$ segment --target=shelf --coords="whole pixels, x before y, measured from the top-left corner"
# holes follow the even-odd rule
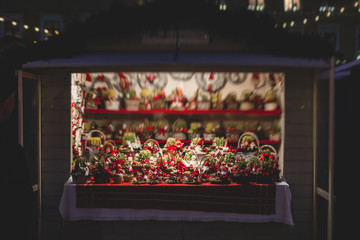
[[[279,144],[281,143],[281,139],[280,141],[262,140],[259,140],[259,144],[261,145],[270,144],[270,145],[275,144]],[[162,144],[166,143],[167,140],[156,140],[160,145],[160,143]],[[191,140],[181,140],[182,143],[191,143]],[[120,144],[122,143],[122,140],[114,140],[115,143]],[[228,141],[229,144],[238,143],[238,141]],[[204,141],[205,145],[207,143],[211,143],[214,141]],[[141,144],[142,143],[146,142],[146,140],[141,140]],[[84,141],[85,140],[80,141],[83,143]]]
[[[103,109],[85,109],[85,113],[91,113],[95,114],[99,113],[114,114],[137,114],[141,115],[152,114],[162,114],[185,115],[196,115],[219,114],[232,114],[255,115],[279,115],[283,112],[282,111],[281,109],[277,109],[272,111],[258,110],[218,110],[214,109],[210,110],[179,110],[159,109],[147,110],[129,111],[125,109],[122,109],[115,111]]]

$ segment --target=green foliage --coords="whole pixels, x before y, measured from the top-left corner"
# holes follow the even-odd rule
[[[232,152],[228,152],[225,156],[225,160],[224,158],[225,163],[235,163],[235,154]]]
[[[134,132],[128,132],[124,133],[122,141],[123,141],[123,144],[127,144],[128,141],[131,143],[135,142],[135,138],[136,136]]]
[[[149,160],[151,156],[151,152],[148,150],[140,150],[139,155],[139,160]]]
[[[170,137],[167,139],[166,146],[169,146],[177,144],[176,143],[176,139],[172,137]]]
[[[215,137],[213,141],[213,143],[217,146],[224,146],[225,144],[226,139],[223,137],[219,138],[221,137]]]

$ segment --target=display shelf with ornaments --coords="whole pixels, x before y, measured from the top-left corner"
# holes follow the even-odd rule
[[[281,111],[283,110],[279,109],[268,111],[260,109],[250,110],[232,110],[228,109],[220,110],[213,109],[209,110],[177,110],[163,109],[143,110],[129,111],[131,110],[122,109],[114,111],[110,110],[102,109],[85,109],[85,113],[97,114],[97,113],[120,114],[172,114],[179,115],[177,114],[192,115],[196,115],[219,114],[232,114],[255,115],[279,115],[283,112]]]

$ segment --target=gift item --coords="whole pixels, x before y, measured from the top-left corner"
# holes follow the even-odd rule
[[[136,91],[133,89],[132,89],[126,94],[125,103],[126,110],[131,111],[138,111],[139,109],[140,101],[138,97],[136,95]]]
[[[264,100],[264,110],[267,111],[272,111],[277,109],[278,105],[276,97],[276,92],[272,90],[269,90],[266,94]]]
[[[109,89],[108,91],[107,89],[105,100],[104,99],[105,109],[107,110],[111,110],[115,111],[120,109],[120,101],[117,96],[117,92],[113,89]]]
[[[185,140],[187,138],[186,134],[187,130],[187,125],[185,120],[180,118],[179,118],[173,123],[172,132],[172,137],[181,140]]]

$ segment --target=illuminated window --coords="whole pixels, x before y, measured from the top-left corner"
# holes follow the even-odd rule
[[[300,4],[300,0],[284,0],[284,11],[286,12],[291,11],[295,12],[300,10],[301,5]]]
[[[62,32],[64,27],[63,16],[62,16],[58,14],[42,14],[41,17],[41,27],[40,29],[41,39],[46,40],[47,40],[52,36],[57,35],[61,32]]]
[[[22,18],[17,15],[7,15],[3,17],[0,23],[0,37],[9,36],[20,38],[22,38],[23,34],[23,30],[22,26],[23,26]]]
[[[265,0],[249,0],[248,10],[255,11],[263,11],[265,7]]]
[[[226,11],[227,7],[226,1],[224,0],[220,0],[219,5],[219,10],[222,11]]]

